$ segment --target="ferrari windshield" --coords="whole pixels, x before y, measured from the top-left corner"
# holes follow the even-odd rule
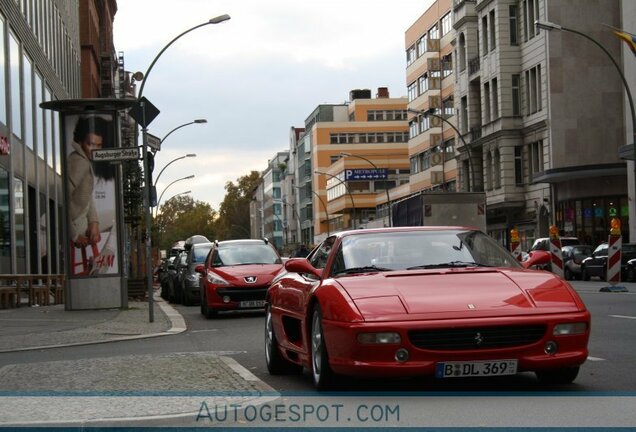
[[[410,231],[389,231],[348,235],[344,237],[332,271],[333,275],[361,272],[462,267],[521,267],[518,261],[505,249],[490,237],[479,231],[467,230],[438,230],[434,231],[414,230]]]

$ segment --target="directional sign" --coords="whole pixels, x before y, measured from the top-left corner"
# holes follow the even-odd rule
[[[383,180],[388,178],[388,169],[384,168],[372,169],[345,169],[345,181],[356,180]]]
[[[149,100],[143,97],[134,104],[128,113],[137,123],[143,127],[147,127],[157,116],[160,112]]]
[[[140,159],[140,147],[125,147],[123,148],[113,148],[109,149],[93,150],[92,155],[92,159],[97,162],[110,161],[117,162],[127,160],[131,160]]]

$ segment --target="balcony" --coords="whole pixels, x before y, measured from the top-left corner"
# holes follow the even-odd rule
[[[476,73],[480,72],[480,61],[479,57],[475,57],[475,58],[469,60],[468,65],[468,72],[469,76],[471,76]]]

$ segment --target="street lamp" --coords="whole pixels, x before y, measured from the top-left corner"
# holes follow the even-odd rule
[[[162,236],[165,226],[161,226],[166,222],[161,222],[163,223],[159,225],[157,232],[159,235],[159,240],[156,244],[161,245]],[[166,201],[171,201],[169,200],[178,196],[187,194],[191,193],[191,190],[187,190],[189,191],[182,192],[174,195],[170,197],[171,198]]]
[[[463,146],[467,149],[468,155],[470,174],[468,177],[468,192],[473,191],[475,188],[474,174],[475,174],[473,163],[472,147],[468,145],[464,138],[462,133],[458,130],[456,126],[443,116],[436,114],[434,108],[431,108],[426,111],[419,110],[408,108],[407,111],[412,113],[416,115],[421,115],[425,117],[431,116],[439,119],[443,122],[449,125],[455,132],[457,136],[461,139]]]
[[[387,180],[388,176],[388,171],[387,176],[383,181],[387,200],[388,218],[389,222],[389,227],[393,227],[392,217],[392,213],[390,196],[388,188],[388,184]],[[340,155],[344,157],[353,157],[361,159],[367,162],[377,170],[379,169],[373,162],[366,158],[360,155],[346,152],[340,152]]]
[[[161,201],[161,199],[163,195],[170,186],[177,182],[185,180],[194,178],[196,176],[194,175],[190,175],[173,181],[166,186],[159,197],[159,198],[157,201],[157,208],[158,208]]]
[[[330,219],[326,204],[322,198],[317,192],[312,189],[311,191],[319,200],[323,207],[326,214],[327,228],[327,235],[329,238],[330,234],[330,228],[329,223],[330,225]],[[295,188],[300,190],[304,187],[298,186],[292,186]]]
[[[563,31],[579,35],[592,42],[605,53],[615,67],[621,79],[626,92],[630,108],[631,114],[633,140],[634,174],[634,180],[636,183],[636,115],[633,98],[628,84],[624,74],[620,66],[607,49],[595,39],[588,35],[579,31],[570,28],[564,27],[558,24],[546,21],[536,20],[535,24],[538,29],[549,31],[555,30],[559,31]],[[636,230],[630,228],[630,236],[632,241],[636,240]],[[630,216],[630,223],[636,217],[636,213],[632,213]],[[636,195],[636,184],[635,186],[634,192]],[[634,208],[633,203],[630,208]]]
[[[187,154],[183,156],[174,159],[169,162],[164,167],[159,173],[159,174],[156,178],[154,183],[153,186],[156,186],[161,175],[168,166],[173,163],[179,160],[189,157],[196,157],[196,154],[192,153],[191,154]]]
[[[137,96],[137,100],[141,109],[142,125],[142,155],[144,162],[144,196],[145,218],[146,256],[146,269],[147,291],[149,306],[149,321],[154,323],[154,307],[152,279],[152,270],[151,230],[150,226],[151,222],[150,181],[150,165],[148,155],[148,138],[146,116],[146,100],[142,98],[143,90],[148,79],[149,74],[159,58],[173,43],[186,34],[205,25],[221,23],[230,19],[229,15],[225,14],[210,19],[206,22],[193,27],[183,32],[174,38],[166,45],[161,50],[155,57],[143,76],[141,85]]]
[[[346,183],[336,176],[328,173],[315,170],[314,173],[327,176],[336,180],[345,187],[345,189],[347,192],[350,198],[352,205],[353,216],[352,219],[352,226],[355,231],[356,227],[356,209],[354,201],[353,196],[350,189]]]
[[[180,125],[176,127],[167,133],[160,141],[160,143],[163,143],[168,137],[171,134],[177,130],[186,126],[193,124],[203,124],[207,123],[207,119],[195,119],[195,120]]]

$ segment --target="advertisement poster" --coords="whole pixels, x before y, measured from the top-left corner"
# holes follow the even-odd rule
[[[108,162],[94,162],[92,155],[93,150],[116,147],[114,123],[112,115],[91,115],[70,115],[66,117],[66,173],[68,204],[68,229],[71,252],[70,275],[75,276],[93,276],[118,273],[118,262],[119,256],[116,221],[117,196],[116,181],[116,166]]]

